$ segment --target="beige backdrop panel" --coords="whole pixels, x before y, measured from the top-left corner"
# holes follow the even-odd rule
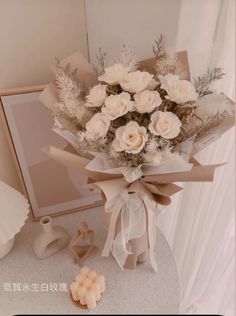
[[[42,0],[38,1],[32,0],[0,0],[0,10],[1,14],[0,23],[0,44],[1,48],[0,57],[0,89],[47,83],[51,79],[50,66],[56,56],[63,58],[79,49],[87,58],[87,45],[85,9],[83,0]],[[4,181],[13,186],[19,189],[19,184],[11,155],[2,124],[0,122],[0,180]]]

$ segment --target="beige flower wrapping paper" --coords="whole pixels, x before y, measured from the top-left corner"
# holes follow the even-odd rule
[[[150,69],[151,60],[140,63],[140,69],[130,73],[127,67],[118,63],[106,68],[103,74],[97,77],[93,68],[80,53],[76,53],[61,64],[65,65],[68,61],[72,70],[77,69],[76,75],[82,86],[91,87],[85,102],[85,108],[101,108],[100,112],[93,113],[87,120],[85,126],[86,133],[74,131],[73,120],[57,118],[53,130],[66,139],[75,149],[76,153],[67,152],[51,146],[43,149],[51,158],[88,176],[93,181],[88,186],[92,189],[97,189],[101,191],[105,199],[105,220],[107,227],[107,238],[102,255],[107,256],[112,253],[120,267],[134,268],[137,262],[142,260],[148,252],[153,269],[157,272],[157,265],[154,253],[156,237],[156,217],[160,210],[160,205],[167,205],[171,203],[171,196],[183,189],[175,182],[191,181],[213,181],[214,171],[221,164],[202,166],[193,158],[194,154],[216,139],[215,133],[221,134],[234,125],[234,103],[229,101],[231,113],[219,121],[211,121],[205,129],[194,138],[190,138],[178,144],[181,149],[182,155],[175,154],[167,150],[163,153],[153,148],[151,143],[147,145],[149,134],[168,140],[174,139],[179,135],[182,123],[176,114],[160,109],[161,102],[160,93],[156,91],[157,81],[153,79],[150,73],[142,72],[141,69]],[[146,147],[145,162],[132,166],[118,165],[103,152],[87,150],[85,155],[78,142],[82,144],[85,139],[96,141],[105,138],[112,122],[132,111],[136,111],[142,115],[150,114],[150,120],[146,128],[132,120],[125,125],[118,126],[113,132],[115,137],[111,144],[116,153],[125,153],[138,156]],[[160,84],[168,93],[165,98],[177,102],[196,102],[197,93],[187,80],[181,80],[175,75],[160,75]],[[42,93],[39,100],[51,110],[60,100],[58,92],[54,83],[50,83]],[[208,98],[207,102],[215,102],[219,108],[226,98],[215,97],[211,99],[207,96],[202,96],[201,102]],[[185,52],[181,52],[180,56],[182,60],[188,77],[188,66]],[[117,89],[117,82],[124,90],[107,95],[108,87]],[[97,78],[101,81],[106,81],[106,85],[97,84]],[[198,109],[201,113],[201,105]]]
[[[121,268],[125,267],[130,268],[135,267],[138,257],[148,250],[153,269],[157,272],[157,266],[154,254],[156,225],[156,216],[160,210],[158,205],[169,205],[171,202],[171,196],[183,189],[172,182],[213,181],[214,170],[222,164],[215,165],[201,166],[195,159],[190,164],[183,160],[167,162],[158,166],[143,165],[137,170],[128,170],[125,168],[110,168],[106,165],[106,159],[101,155],[97,155],[91,161],[76,154],[70,153],[52,146],[43,149],[51,158],[86,175],[94,181],[94,183],[87,185],[91,188],[99,188],[104,194],[106,201],[105,205],[106,221],[108,224],[108,236],[102,254],[104,256],[108,256],[111,251]]]

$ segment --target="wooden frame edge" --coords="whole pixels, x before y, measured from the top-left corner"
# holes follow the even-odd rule
[[[32,221],[38,221],[44,216],[57,217],[66,215],[71,214],[82,211],[86,210],[90,208],[94,208],[105,205],[104,204],[104,201],[100,200],[102,201],[98,201],[92,204],[89,204],[85,206],[83,206],[76,208],[60,212],[56,212],[49,215],[44,215],[40,217],[35,217],[35,215],[32,219]]]
[[[32,208],[27,190],[22,172],[12,137],[10,130],[5,113],[1,98],[4,96],[7,96],[28,93],[39,92],[43,90],[47,85],[37,85],[35,86],[24,87],[9,89],[0,89],[0,120],[2,123],[4,132],[6,136],[8,145],[9,145],[10,149],[13,159],[16,170],[17,175],[19,179],[21,189],[21,193],[25,195],[30,205],[30,213],[28,219],[34,221],[38,221],[42,217],[46,215],[39,217],[34,215]],[[64,211],[58,212],[60,211],[49,214],[50,217],[54,217],[61,216],[96,207],[104,205],[104,201],[101,200],[88,205],[79,207]]]
[[[10,130],[7,120],[4,110],[1,98],[4,95],[0,95],[0,120],[2,124],[4,133],[7,139],[7,142],[10,149],[16,171],[17,176],[19,180],[21,192],[27,199],[29,203],[30,207],[30,211],[29,218],[33,220],[34,216],[32,208],[27,191],[22,173],[18,159],[13,141]]]
[[[0,97],[5,96],[21,94],[28,93],[39,92],[43,90],[46,86],[46,84],[43,85],[27,86],[17,88],[5,89],[0,89]]]

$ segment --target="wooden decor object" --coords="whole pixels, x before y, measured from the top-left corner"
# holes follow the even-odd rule
[[[94,231],[90,229],[89,228],[86,222],[81,221],[79,225],[79,229],[72,238],[69,244],[69,249],[72,254],[73,254],[75,262],[80,266],[83,266],[84,261],[86,260],[88,256],[94,253],[97,249],[97,248],[94,243]]]

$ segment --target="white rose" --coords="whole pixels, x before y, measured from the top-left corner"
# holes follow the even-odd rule
[[[118,84],[123,81],[128,74],[128,68],[123,66],[121,63],[118,63],[106,68],[105,69],[105,73],[97,78],[99,81],[103,81],[111,85]]]
[[[136,110],[140,113],[149,113],[151,112],[162,103],[162,100],[158,92],[157,91],[153,91],[145,90],[136,95],[135,93],[134,97],[135,103],[134,101],[134,106]]]
[[[151,133],[155,135],[160,136],[166,139],[172,139],[176,137],[180,132],[180,128],[182,124],[178,117],[174,113],[170,112],[167,112],[157,111],[152,114],[151,118],[151,122],[149,126],[149,129]]]
[[[86,132],[85,136],[87,139],[94,140],[105,137],[108,131],[110,124],[110,120],[102,113],[96,113],[86,124]]]
[[[106,87],[108,86],[99,84],[95,86],[94,86],[90,91],[87,97],[86,96],[87,102],[85,105],[87,107],[101,107],[103,104],[107,96],[106,91]]]
[[[166,76],[159,75],[159,79],[161,83],[161,88],[165,90],[167,93],[170,100],[175,102],[178,103],[183,103],[191,101],[195,101],[198,99],[198,95],[193,85],[189,81],[185,80],[180,80],[178,76],[170,74],[164,75]]]
[[[153,77],[153,75],[152,75],[147,72],[142,72],[138,70],[139,71],[132,72],[127,75],[124,80],[125,81],[120,82],[121,87],[126,91],[130,92],[131,93],[138,93],[146,89],[150,83]]]
[[[139,126],[137,122],[133,121],[131,121],[125,126],[119,127],[116,131],[116,137],[112,144],[114,149],[118,152],[125,151],[128,153],[138,154],[143,148],[148,138],[147,132],[145,127],[143,127]]]
[[[127,112],[132,110],[132,103],[130,100],[130,96],[128,93],[124,92],[120,93],[122,94],[115,95],[111,95],[107,97],[105,101],[105,105],[102,108],[102,112],[107,115],[107,116],[110,120],[114,120],[119,117],[125,115]]]

